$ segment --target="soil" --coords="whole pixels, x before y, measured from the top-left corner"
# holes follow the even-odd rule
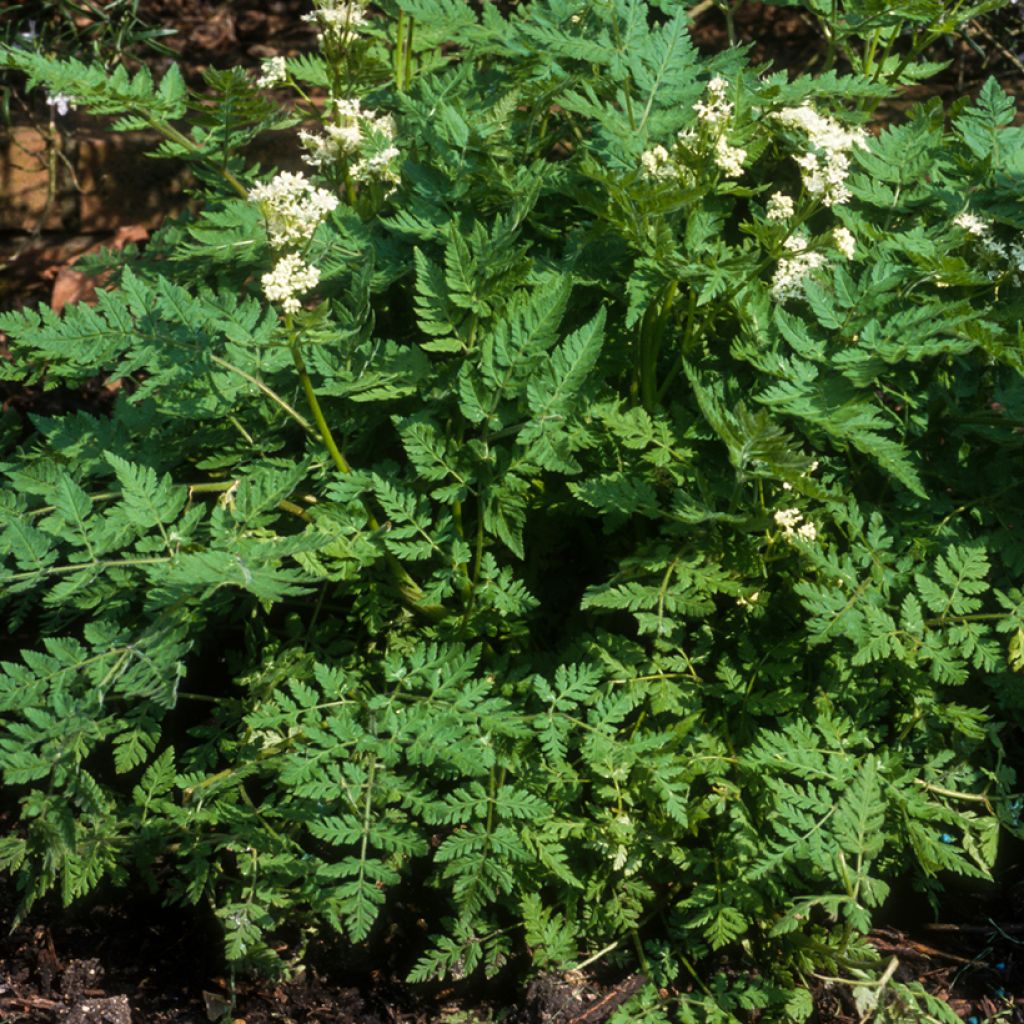
[[[68,911],[46,901],[0,941],[0,1024],[55,1022],[66,1024],[192,1024],[205,1021],[251,1024],[292,1021],[313,1024],[478,1024],[601,1024],[644,983],[641,976],[599,963],[587,974],[527,976],[513,967],[496,983],[462,983],[453,987],[404,985],[393,964],[351,969],[329,945],[312,950],[306,971],[286,982],[232,981],[223,970],[217,928],[200,910],[166,909],[158,899],[105,892]],[[1008,891],[968,899],[946,922],[921,924],[927,915],[917,906],[891,911],[890,925],[876,930],[870,939],[886,963],[895,958],[894,979],[918,982],[971,1024],[993,1021],[1024,1024],[1024,910]],[[174,59],[193,84],[208,66],[256,66],[268,56],[299,54],[312,46],[312,29],[300,18],[310,5],[302,0],[278,0],[260,5],[209,0],[139,0],[142,20],[177,30],[164,41],[172,54],[146,58],[156,74]],[[92,285],[73,269],[74,260],[93,247],[142,240],[140,229],[124,224],[121,236],[44,231],[26,223],[21,231],[0,232],[0,309],[88,300]],[[952,66],[904,100],[880,111],[882,119],[896,118],[909,101],[936,94],[946,99],[975,91],[990,73],[1024,99],[1024,15],[1014,7],[990,21],[969,25],[970,41],[959,41],[945,54]],[[821,58],[819,35],[808,17],[796,9],[747,3],[736,12],[736,30],[755,60],[785,67]],[[77,392],[0,384],[3,412],[55,414],[80,407],[103,413],[119,386],[100,375]],[[814,991],[817,1024],[859,1024],[864,1019],[849,986],[820,978]],[[711,4],[701,4],[693,36],[705,52],[719,51],[727,42],[725,19]],[[0,888],[0,921],[13,919],[14,896]],[[8,356],[0,332],[0,359]]]
[[[229,1024],[513,1024],[602,1024],[644,984],[644,976],[599,963],[589,971],[529,978],[517,964],[493,982],[469,981],[450,986],[404,985],[387,960],[407,951],[385,949],[379,966],[352,968],[339,948],[325,945],[310,948],[307,968],[289,981],[232,980],[223,969],[216,924],[200,910],[167,908],[155,897],[132,897],[107,891],[68,911],[45,903],[0,942],[0,1023],[5,1024],[194,1024],[207,1020]],[[895,981],[918,982],[970,1024],[1024,1024],[1024,971],[1024,927],[1018,913],[1001,922],[985,912],[1013,905],[1004,893],[997,899],[968,901],[976,913],[957,923],[925,923],[908,930],[881,926],[869,937],[884,964],[892,964]],[[820,979],[814,988],[815,1024],[863,1024],[850,985]],[[12,893],[0,891],[0,919],[12,917]]]

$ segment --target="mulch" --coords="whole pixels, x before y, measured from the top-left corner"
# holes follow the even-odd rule
[[[201,908],[167,908],[157,898],[107,892],[67,911],[46,902],[0,941],[0,1020],[5,1024],[193,1024],[207,1020],[229,1024],[483,1024],[604,1024],[646,981],[623,966],[596,965],[587,973],[527,975],[525,962],[515,963],[494,982],[473,978],[449,985],[404,985],[392,959],[409,953],[381,945],[377,964],[354,964],[344,947],[324,942],[310,947],[306,968],[287,981],[233,980],[224,967],[217,925]],[[899,982],[918,982],[970,1024],[1024,1023],[1024,923],[985,917],[985,910],[1008,906],[1004,898],[979,904],[975,920],[950,923],[919,923],[907,931],[890,925],[877,928],[869,937],[880,958],[878,971]],[[810,978],[815,1004],[814,1024],[865,1024],[867,1019],[848,980]],[[12,915],[12,893],[0,891],[0,919]]]

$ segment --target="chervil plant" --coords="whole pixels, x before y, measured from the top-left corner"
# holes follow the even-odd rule
[[[1024,544],[1023,129],[1011,127],[1013,103],[994,82],[947,113],[934,100],[880,133],[866,119],[900,76],[758,73],[738,51],[700,58],[680,4],[531,2],[505,16],[450,0],[401,0],[373,17],[355,4],[318,5],[319,53],[268,62],[260,75],[211,70],[203,94],[190,97],[173,67],[160,82],[7,49],[6,63],[126,130],[147,125],[165,137],[155,154],[187,160],[195,171],[198,213],[166,224],[144,250],[94,260],[113,275],[95,306],[0,315],[14,359],[0,364],[4,377],[73,386],[101,370],[125,382],[111,416],[7,417],[0,505],[3,605],[18,649],[0,674],[0,765],[20,818],[0,851],[28,906],[54,886],[71,902],[105,879],[159,883],[175,901],[209,901],[223,925],[230,962],[274,971],[278,935],[332,931],[371,954],[413,906],[429,927],[409,933],[411,979],[495,971],[518,951],[546,969],[631,957],[673,998],[663,1012],[652,989],[625,1013],[652,1020],[806,1019],[811,973],[848,979],[880,1013],[954,1019],[921,991],[884,980],[863,938],[896,880],[937,899],[954,876],[988,878],[1001,830],[1019,831],[1015,762],[1024,664]],[[292,170],[253,165],[246,146],[267,132],[294,148]]]

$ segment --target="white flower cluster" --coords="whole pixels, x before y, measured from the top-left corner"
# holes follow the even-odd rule
[[[833,238],[837,248],[842,255],[848,260],[853,260],[856,250],[856,243],[855,238],[851,231],[843,226],[838,226],[833,229]]]
[[[268,300],[281,302],[283,310],[287,313],[297,313],[301,307],[298,295],[318,285],[320,277],[319,269],[304,262],[299,253],[288,253],[280,258],[273,271],[262,275],[261,280],[264,292]]]
[[[788,219],[794,215],[794,204],[793,199],[781,192],[775,192],[768,200],[766,211],[766,216],[768,220],[779,221]]]
[[[337,2],[330,0],[322,0],[311,13],[304,16],[303,20],[316,24],[319,29],[318,41],[322,43],[325,35],[331,36],[343,43],[350,43],[358,38],[358,29],[368,23],[367,13],[363,5],[356,0]]]
[[[257,185],[249,191],[248,196],[251,201],[262,204],[271,242],[276,247],[304,243],[310,239],[319,223],[338,206],[338,199],[327,191],[316,187],[301,173],[280,172],[270,182]]]
[[[715,163],[726,177],[739,178],[743,173],[743,164],[747,154],[745,149],[731,146],[724,135],[720,135],[716,141],[714,151]]]
[[[848,153],[856,146],[867,148],[866,134],[860,129],[848,129],[832,118],[818,113],[808,104],[799,107],[787,108],[774,114],[775,120],[785,128],[798,131],[806,136],[813,149],[795,158],[801,170],[804,187],[811,195],[820,196],[824,205],[830,206],[847,202],[851,194],[846,184],[850,163]]]
[[[649,150],[644,152],[641,157],[641,166],[646,176],[653,180],[664,180],[674,178],[676,173],[668,151],[664,146],[658,145]]]
[[[817,539],[817,531],[815,526],[812,522],[803,520],[803,515],[799,509],[795,508],[779,510],[774,513],[774,521],[782,529],[784,538],[791,541],[798,540],[812,542]]]
[[[735,105],[725,98],[730,87],[728,81],[717,75],[708,84],[708,102],[698,101],[693,107],[702,130],[708,136],[714,138],[713,154],[716,164],[726,177],[740,177],[743,172],[743,164],[747,155],[744,149],[730,145],[727,138],[727,132],[731,124]],[[691,131],[684,131],[679,134],[682,141],[691,140],[693,136]]]
[[[824,254],[807,251],[805,239],[792,235],[784,241],[783,245],[792,255],[780,260],[773,277],[771,288],[772,295],[776,300],[783,302],[802,293],[805,280],[809,273],[822,265],[825,261]]]
[[[708,102],[699,101],[692,106],[697,115],[699,131],[691,128],[680,131],[677,137],[679,142],[691,146],[709,146],[716,164],[726,177],[739,178],[743,173],[747,151],[729,144],[727,132],[732,120],[734,104],[725,98],[729,88],[728,80],[716,75],[708,84]],[[641,155],[641,166],[645,176],[653,180],[681,179],[685,182],[692,179],[692,172],[673,160],[672,154],[663,146],[657,145]]]
[[[335,121],[324,126],[324,134],[320,135],[302,130],[299,134],[306,151],[302,157],[310,166],[318,167],[351,157],[361,152],[363,156],[349,166],[349,174],[356,182],[382,178],[396,183],[399,177],[394,163],[401,154],[393,144],[395,129],[393,118],[362,107],[358,99],[340,99],[334,101]]]
[[[350,169],[350,173],[353,180],[360,182],[375,180],[383,180],[395,185],[400,181],[400,177],[396,162],[400,156],[400,151],[393,145],[388,145],[353,164]]]
[[[269,88],[286,81],[287,75],[286,59],[282,56],[275,56],[262,62],[261,70],[262,72],[256,83],[258,87]]]
[[[991,228],[989,224],[975,215],[965,211],[954,218],[954,224],[962,228],[969,233],[978,237],[983,238],[991,236]]]
[[[247,195],[251,201],[261,204],[266,220],[271,243],[276,248],[307,243],[320,223],[338,204],[337,198],[325,190],[316,187],[300,173],[280,172],[269,182],[254,186]],[[305,263],[299,253],[293,252],[282,255],[272,272],[262,275],[263,290],[268,300],[281,303],[285,313],[296,313],[301,308],[298,296],[319,283],[320,273],[317,268]]]
[[[1019,242],[1003,243],[996,238],[990,223],[965,210],[954,218],[953,223],[977,239],[980,246],[985,252],[1012,266],[1018,275],[1024,275],[1024,245]],[[1000,272],[994,268],[987,273],[991,279],[1000,277]]]
[[[699,101],[692,108],[696,113],[700,122],[711,131],[722,131],[727,128],[732,117],[734,105],[725,98],[729,88],[729,82],[720,76],[716,76],[708,84],[708,94],[710,102],[706,103]]]

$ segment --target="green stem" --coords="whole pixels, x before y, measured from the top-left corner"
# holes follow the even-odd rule
[[[236,366],[216,355],[210,354],[211,361],[236,374],[254,386],[279,406],[308,433],[313,433],[313,425],[288,403],[262,381]]]
[[[396,32],[394,52],[393,57],[395,86],[398,91],[404,91],[403,79],[404,61],[403,49],[405,41],[405,30],[406,16],[404,10],[399,10]]]
[[[691,350],[696,320],[695,316],[697,296],[696,292],[691,289],[689,296],[685,327],[677,358],[657,391],[657,402],[661,402],[670,385],[681,370],[683,361]]]
[[[658,299],[651,303],[644,315],[641,328],[639,350],[639,392],[643,407],[649,414],[655,410],[660,392],[657,386],[657,364],[662,344],[671,315],[672,307],[678,291],[678,282],[671,282],[661,293]]]
[[[469,590],[461,622],[461,629],[465,629],[473,609],[475,601],[475,592],[478,584],[484,550],[484,501],[482,491],[478,496],[477,523],[473,569],[469,584]]]
[[[114,568],[165,563],[171,560],[171,556],[154,556],[123,559],[110,559],[55,566],[48,566],[33,570],[10,574],[4,577],[4,582],[9,583],[39,577],[62,575],[90,569]]]
[[[151,127],[167,138],[193,153],[195,155],[205,157],[201,147],[182,133],[170,125],[160,122],[155,117],[144,115]],[[217,170],[229,185],[244,199],[248,199],[248,191],[236,177],[226,167],[218,166]]]
[[[405,45],[404,60],[405,58],[404,81],[406,89],[411,82],[412,74],[413,46],[415,19],[410,15],[407,24],[407,37]]]
[[[287,319],[287,326],[291,339],[289,347],[309,406],[323,442],[336,467],[344,474],[352,473],[351,467],[340,450],[335,440],[321,408],[299,348],[297,337],[292,330],[290,318]],[[379,529],[379,524],[371,517],[371,526],[375,529]]]
[[[338,470],[347,475],[353,471],[337,445],[318,400],[299,348],[298,338],[289,315],[286,319],[286,328],[290,337],[289,345],[300,380],[323,443]],[[409,608],[433,621],[443,619],[447,614],[447,609],[440,605],[423,604],[424,592],[396,557],[389,552],[385,552],[385,560],[394,579],[400,595]],[[364,499],[363,504],[367,514],[368,525],[375,531],[381,531],[381,526],[368,501]]]
[[[862,73],[866,76],[870,75],[874,65],[874,57],[879,43],[881,29],[876,29],[869,42],[862,61]]]

